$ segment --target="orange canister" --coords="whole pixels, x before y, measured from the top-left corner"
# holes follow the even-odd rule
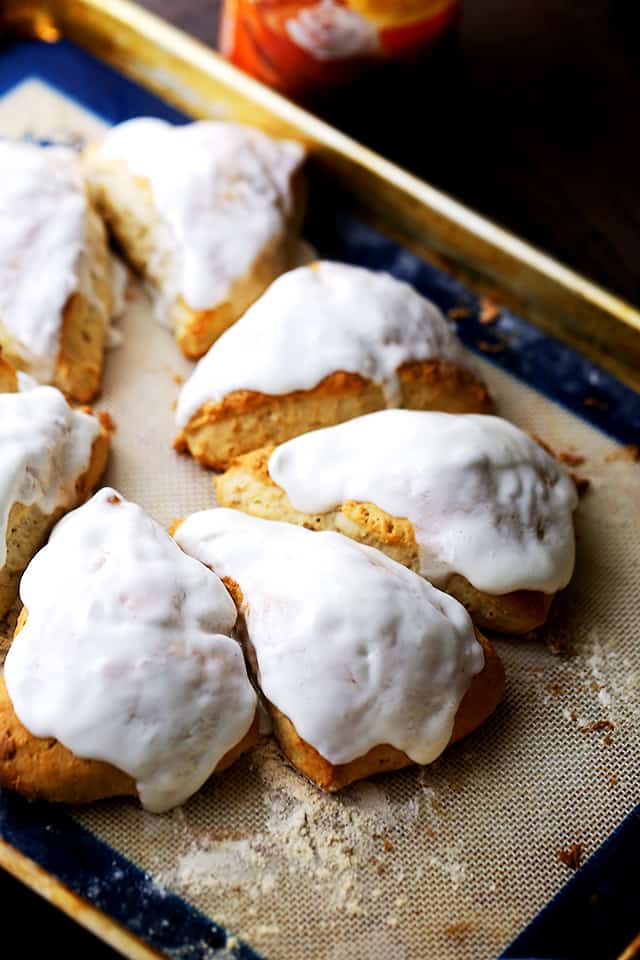
[[[225,0],[221,25],[220,45],[223,53],[234,63],[264,82],[292,96],[301,96],[318,92],[327,87],[343,84],[366,66],[387,61],[414,60],[444,36],[455,25],[461,0]]]

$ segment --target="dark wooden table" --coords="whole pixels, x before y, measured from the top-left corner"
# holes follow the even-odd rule
[[[410,90],[395,83],[392,90],[373,87],[368,98],[359,98],[357,111],[348,97],[322,109],[324,114],[354,136],[636,304],[640,304],[640,55],[640,2],[629,0],[467,0],[457,44],[448,58],[414,77]],[[0,900],[3,917],[28,917],[13,929],[20,937],[20,956],[29,957],[63,948],[66,960],[116,958],[115,954],[0,871]],[[145,0],[146,6],[215,46],[219,0]]]

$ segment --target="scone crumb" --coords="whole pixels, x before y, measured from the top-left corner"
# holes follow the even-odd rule
[[[582,859],[582,844],[573,842],[568,849],[561,849],[557,851],[557,856],[561,863],[573,870],[576,870],[580,867]]]
[[[489,354],[501,354],[507,349],[504,343],[500,341],[494,341],[480,340],[478,343],[478,348],[483,352]]]
[[[612,730],[615,728],[613,723],[609,720],[598,720],[586,726],[580,727],[579,730],[582,733],[588,733],[599,732],[603,730]]]
[[[592,396],[588,396],[584,398],[583,403],[584,406],[602,410],[603,411],[608,410],[608,404],[604,401],[598,398]]]
[[[471,308],[461,305],[460,305],[447,309],[447,316],[453,321],[470,317],[472,314]]]
[[[100,411],[98,414],[99,421],[103,427],[107,432],[111,434],[116,432],[117,426],[115,422],[111,416],[107,411]]]
[[[117,504],[122,503],[121,498],[114,494],[107,498],[107,502],[114,505]]]
[[[640,462],[640,445],[634,444],[630,444],[614,451],[606,456],[605,462],[608,463],[623,461],[630,462]]]
[[[500,315],[501,311],[500,307],[492,300],[486,296],[482,296],[480,300],[480,305],[479,322],[484,325],[491,325],[497,320]]]
[[[178,385],[182,385],[184,382],[184,377],[178,374],[174,374],[172,379],[173,379],[174,384]]]
[[[448,925],[445,929],[445,933],[448,939],[452,940],[455,944],[460,946],[466,941],[467,937],[471,930],[471,925],[467,922],[462,921]]]
[[[583,465],[586,459],[584,456],[568,451],[563,451],[558,454],[558,459],[566,465],[571,467],[575,467]]]

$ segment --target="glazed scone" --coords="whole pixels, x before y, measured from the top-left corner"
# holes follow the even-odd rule
[[[81,503],[91,494],[105,469],[109,448],[109,434],[98,418],[70,407],[60,391],[52,387],[38,386],[21,392],[0,393],[0,617],[4,616],[16,600],[21,575],[32,557],[41,546],[60,517]]]
[[[332,532],[314,534],[291,525],[261,520],[222,508],[193,514],[179,525],[174,535],[181,547],[223,577],[237,603],[245,650],[273,719],[275,734],[285,754],[299,770],[325,790],[334,791],[360,778],[418,763],[432,763],[452,741],[476,729],[492,712],[502,697],[503,666],[487,641],[476,634],[468,614],[458,602],[383,554]]]
[[[577,503],[576,490],[564,467],[525,433],[503,419],[489,416],[391,410],[375,413],[236,458],[226,472],[214,480],[218,503],[262,517],[298,524],[313,530],[335,530],[375,547],[419,573],[466,605],[477,626],[509,634],[524,634],[545,623],[554,594],[568,584],[574,567],[575,541],[572,515]]]
[[[216,338],[231,325],[280,273],[292,266],[302,209],[298,173],[304,158],[304,148],[296,142],[273,139],[260,131],[238,124],[202,121],[176,127],[155,118],[137,118],[111,129],[101,143],[86,150],[85,167],[93,196],[126,258],[147,280],[154,294],[158,319],[173,329],[179,346],[188,357],[197,358],[203,355]]]
[[[138,796],[145,809],[160,813],[186,801],[217,770],[222,770],[257,740],[256,694],[248,679],[241,648],[230,635],[236,620],[235,604],[216,575],[183,553],[156,521],[108,487],[56,525],[49,542],[31,562],[21,581],[24,609],[5,663],[5,687],[0,688],[0,784],[32,798],[78,803],[121,794]]]
[[[330,425],[386,407],[444,410],[450,412],[487,412],[492,407],[488,391],[469,367],[469,361],[440,310],[411,287],[387,274],[336,262],[322,261],[290,271],[277,279],[243,317],[212,346],[181,390],[176,416],[179,432],[174,443],[179,450],[187,450],[203,465],[223,470],[232,458],[262,446],[282,442],[307,431]]]
[[[43,383],[56,385],[69,399],[87,404],[99,393],[106,335],[111,312],[111,265],[104,225],[88,198],[78,157],[70,148],[42,147],[24,142],[0,141],[0,344],[11,363]]]

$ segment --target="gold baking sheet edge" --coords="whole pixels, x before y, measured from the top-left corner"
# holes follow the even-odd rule
[[[165,955],[156,951],[133,934],[127,929],[74,892],[43,868],[0,838],[0,867],[9,873],[52,905],[130,960],[164,960]]]

